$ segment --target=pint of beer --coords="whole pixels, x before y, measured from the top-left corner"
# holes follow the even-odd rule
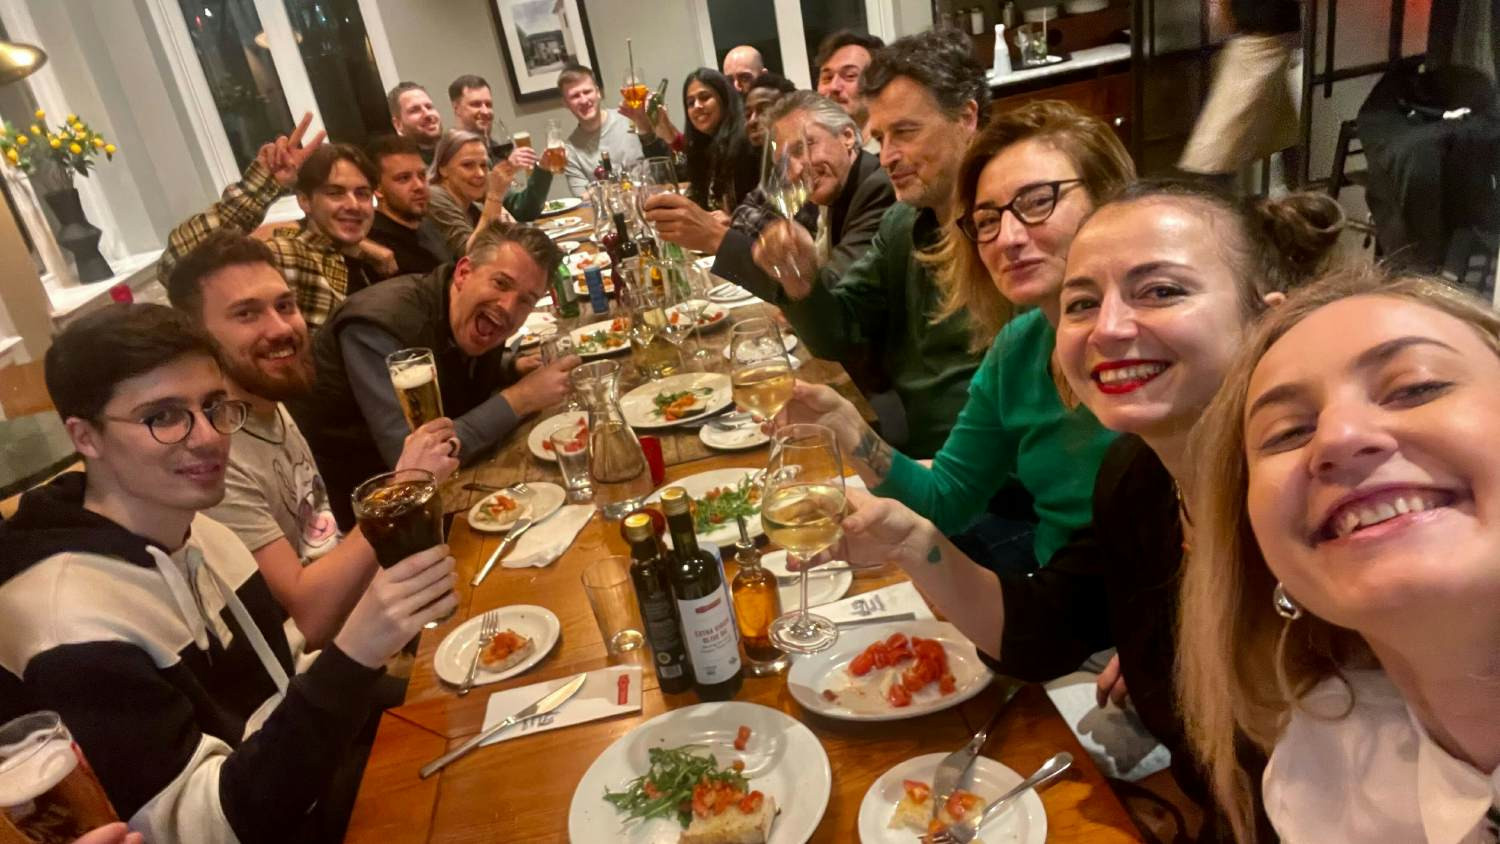
[[[555,174],[562,173],[566,165],[566,149],[560,141],[556,146],[549,145],[544,152],[541,161],[543,168]]]
[[[36,712],[0,725],[0,844],[67,844],[90,830],[118,820],[110,802],[59,716],[52,712]]]
[[[390,377],[400,405],[410,427],[414,430],[426,423],[443,416],[442,404],[435,363],[432,350],[424,348],[411,348],[396,351],[387,356],[386,360]]]

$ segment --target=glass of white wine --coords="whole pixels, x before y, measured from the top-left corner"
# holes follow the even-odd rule
[[[830,648],[838,639],[837,626],[827,618],[809,613],[807,560],[838,543],[842,536],[842,521],[846,507],[844,473],[838,441],[831,430],[821,425],[796,424],[783,427],[773,438],[763,489],[761,519],[768,538],[788,551],[789,559],[799,562],[799,609],[775,619],[768,630],[772,643],[785,652],[811,654]]]
[[[808,139],[804,130],[791,132],[789,137],[768,136],[763,149],[760,188],[776,213],[790,223],[796,224],[796,216],[811,199],[811,169],[808,165]],[[778,266],[774,271],[779,279],[782,271]],[[794,267],[792,271],[800,277],[800,269]]]
[[[795,383],[791,363],[778,327],[773,319],[757,317],[740,321],[732,325],[729,343],[732,395],[737,404],[762,419],[773,419],[792,398]]]

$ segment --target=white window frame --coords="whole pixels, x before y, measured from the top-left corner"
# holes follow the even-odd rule
[[[810,58],[807,52],[800,0],[773,0],[780,52],[786,77],[800,89],[812,89],[815,84],[809,73]],[[868,31],[888,42],[895,39],[895,0],[864,0]],[[716,52],[707,0],[696,0],[691,8],[698,32],[699,45],[703,66],[718,68]]]
[[[190,127],[198,147],[204,151],[211,174],[221,187],[242,178],[180,6],[176,0],[145,0],[165,51],[171,72],[186,105]],[[282,0],[252,0],[266,35],[272,60],[294,121],[308,111],[313,115],[308,135],[324,130],[324,124],[308,74],[299,52],[289,17]],[[400,81],[395,59],[375,0],[357,0],[384,90],[389,90]],[[295,219],[302,217],[294,197],[282,197],[267,214],[267,223]]]

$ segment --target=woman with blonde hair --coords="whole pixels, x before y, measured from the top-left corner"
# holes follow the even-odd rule
[[[898,499],[949,534],[960,534],[981,517],[992,498],[1014,476],[1031,497],[1036,526],[1034,538],[973,541],[974,553],[996,569],[1029,571],[1045,564],[1073,532],[1091,520],[1090,493],[1098,464],[1112,436],[1085,410],[1065,408],[1054,385],[1051,361],[1060,287],[1068,248],[1083,219],[1100,203],[1135,178],[1132,161],[1112,129],[1101,120],[1061,101],[1037,101],[997,115],[975,136],[958,170],[954,215],[936,251],[927,259],[937,271],[944,302],[932,321],[939,322],[962,310],[968,314],[974,350],[989,349],[970,383],[968,400],[930,467],[898,452],[875,433],[850,403],[829,387],[799,383],[784,416],[792,422],[814,421],[832,428],[857,471],[877,495]]]
[[[1500,813],[1500,468],[1493,444],[1495,419],[1500,418],[1500,315],[1439,280],[1408,276],[1391,279],[1373,271],[1343,271],[1295,294],[1252,333],[1194,436],[1193,547],[1182,585],[1179,694],[1190,736],[1241,841],[1255,841],[1250,806],[1253,778],[1237,764],[1236,748],[1243,737],[1271,756],[1263,778],[1266,811],[1279,835],[1288,842],[1495,842]]]
[[[1267,306],[1329,262],[1344,221],[1338,205],[1323,194],[1299,194],[1276,200],[1237,200],[1198,185],[1147,182],[1131,186],[1091,214],[1074,237],[1060,294],[1054,370],[1104,427],[1121,434],[1109,447],[1092,483],[1093,524],[1074,535],[1045,568],[1025,577],[987,572],[945,541],[933,525],[893,500],[863,499],[843,524],[855,558],[890,558],[900,563],[943,614],[975,642],[1003,674],[1043,682],[1073,671],[1094,652],[1115,646],[1118,655],[1099,677],[1099,703],[1129,697],[1145,728],[1172,751],[1173,774],[1185,794],[1208,806],[1211,797],[1186,742],[1174,699],[1176,584],[1190,531],[1181,518],[1178,489],[1191,478],[1187,434],[1213,396],[1244,333]],[[1227,836],[1213,816],[1199,840],[1220,840]]]
[[[476,232],[485,230],[491,220],[528,221],[538,217],[550,186],[552,174],[544,169],[533,171],[524,190],[511,191],[510,187],[518,169],[509,159],[501,159],[490,168],[487,140],[477,133],[451,128],[439,139],[429,171],[429,216],[454,258],[465,255]]]

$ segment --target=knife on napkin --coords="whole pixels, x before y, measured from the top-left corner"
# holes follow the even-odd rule
[[[492,736],[518,723],[534,716],[549,713],[563,704],[580,690],[587,678],[587,673],[581,673],[564,685],[492,727],[479,733],[455,749],[446,753],[429,763],[420,770],[420,778],[425,779],[468,753]]]

